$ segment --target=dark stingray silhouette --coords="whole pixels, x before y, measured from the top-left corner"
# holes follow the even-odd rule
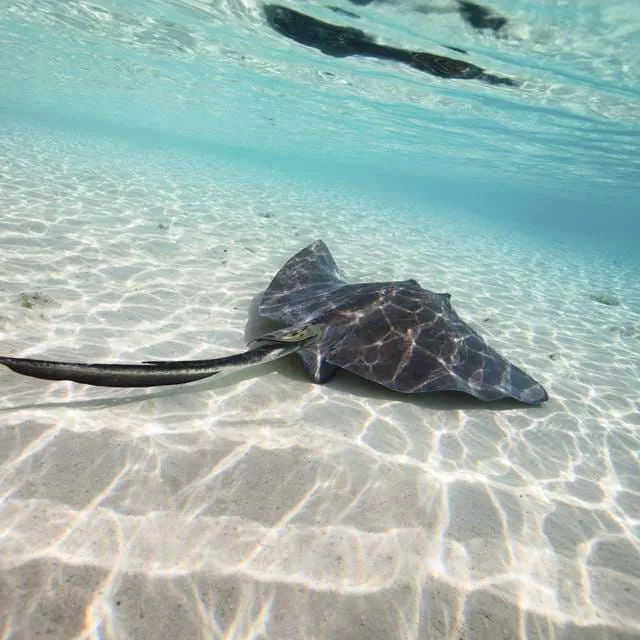
[[[472,27],[477,30],[491,30],[497,34],[507,25],[508,19],[495,13],[489,8],[478,4],[469,0],[456,0],[456,5],[451,7],[443,6],[433,6],[426,4],[422,4],[412,7],[417,11],[424,14],[437,14],[458,13],[463,20]],[[366,6],[373,3],[373,0],[350,0],[351,3],[358,6]],[[385,0],[378,0],[378,2],[385,2]]]
[[[508,21],[505,17],[493,13],[491,9],[467,0],[457,0],[458,11],[460,15],[469,25],[478,30],[491,30],[498,34],[506,25]]]
[[[253,340],[247,352],[222,358],[185,361],[149,361],[138,364],[94,364],[0,357],[0,363],[21,374],[49,380],[68,380],[100,386],[134,387],[179,384],[206,378],[224,369],[246,367],[297,352],[315,382],[326,383],[339,367],[402,393],[423,393],[446,390],[461,391],[484,401],[510,397],[525,403],[539,403],[549,399],[543,387],[523,371],[503,358],[452,310],[449,294],[434,293],[424,289],[414,280],[376,283],[350,284],[343,279],[329,250],[323,241],[318,240],[296,254],[279,271],[263,295],[259,309],[260,315],[288,326]]]
[[[286,7],[268,3],[263,9],[267,22],[275,31],[301,44],[318,49],[323,53],[335,57],[345,57],[357,55],[400,62],[420,71],[443,78],[458,79],[475,79],[496,85],[518,86],[516,82],[509,78],[489,74],[482,68],[468,62],[444,56],[418,51],[407,50],[379,44],[369,35],[359,29],[331,24]]]
[[[484,401],[510,397],[526,403],[538,403],[548,399],[546,390],[529,375],[503,358],[476,332],[459,317],[450,304],[450,293],[439,294],[424,289],[413,279],[397,282],[350,284],[343,280],[327,245],[319,239],[291,258],[277,274],[264,294],[260,306],[260,314],[283,324],[296,326],[323,325],[325,329],[320,339],[297,351],[315,382],[325,383],[338,367],[402,393],[422,393],[447,390],[464,392]]]

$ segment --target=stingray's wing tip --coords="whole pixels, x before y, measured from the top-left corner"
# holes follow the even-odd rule
[[[540,404],[549,400],[548,392],[539,384],[536,384],[522,391],[516,398],[527,404],[535,405]]]

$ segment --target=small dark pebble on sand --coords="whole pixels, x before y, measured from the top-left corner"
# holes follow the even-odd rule
[[[54,301],[53,299],[45,294],[38,292],[30,293],[22,292],[20,295],[20,305],[24,308],[31,309],[35,306],[46,305],[53,303]]]

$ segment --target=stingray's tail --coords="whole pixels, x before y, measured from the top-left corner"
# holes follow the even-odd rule
[[[215,359],[183,361],[146,361],[140,364],[103,364],[64,362],[0,356],[0,363],[17,373],[28,376],[48,380],[67,380],[96,386],[115,387],[146,387],[182,384],[210,377],[224,370],[243,368],[276,359],[294,352],[316,341],[321,334],[320,328],[315,326],[282,330],[267,334],[253,341],[256,346],[245,352]]]
[[[210,360],[210,366],[190,366],[188,361],[180,363],[182,367],[171,368],[144,364],[96,364],[52,361],[26,358],[0,357],[0,362],[15,372],[27,376],[48,380],[67,380],[90,385],[110,387],[144,387],[180,384],[194,381],[211,376],[219,372],[220,368],[216,366],[216,360]]]

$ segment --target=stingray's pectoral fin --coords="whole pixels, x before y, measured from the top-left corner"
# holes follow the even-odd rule
[[[538,404],[548,400],[548,395],[544,387],[533,378],[521,369],[514,365],[510,365],[509,374],[509,381],[510,383],[508,395],[526,404]]]
[[[302,360],[306,369],[316,384],[323,384],[329,381],[336,372],[337,367],[327,362],[317,347],[312,346],[299,351],[298,354]]]
[[[0,357],[0,363],[17,373],[34,378],[57,381],[66,380],[89,385],[109,387],[146,387],[182,384],[206,378],[219,372],[214,366],[204,366],[194,367],[184,363],[180,368],[169,368],[140,364],[98,364],[61,362],[24,358]]]

